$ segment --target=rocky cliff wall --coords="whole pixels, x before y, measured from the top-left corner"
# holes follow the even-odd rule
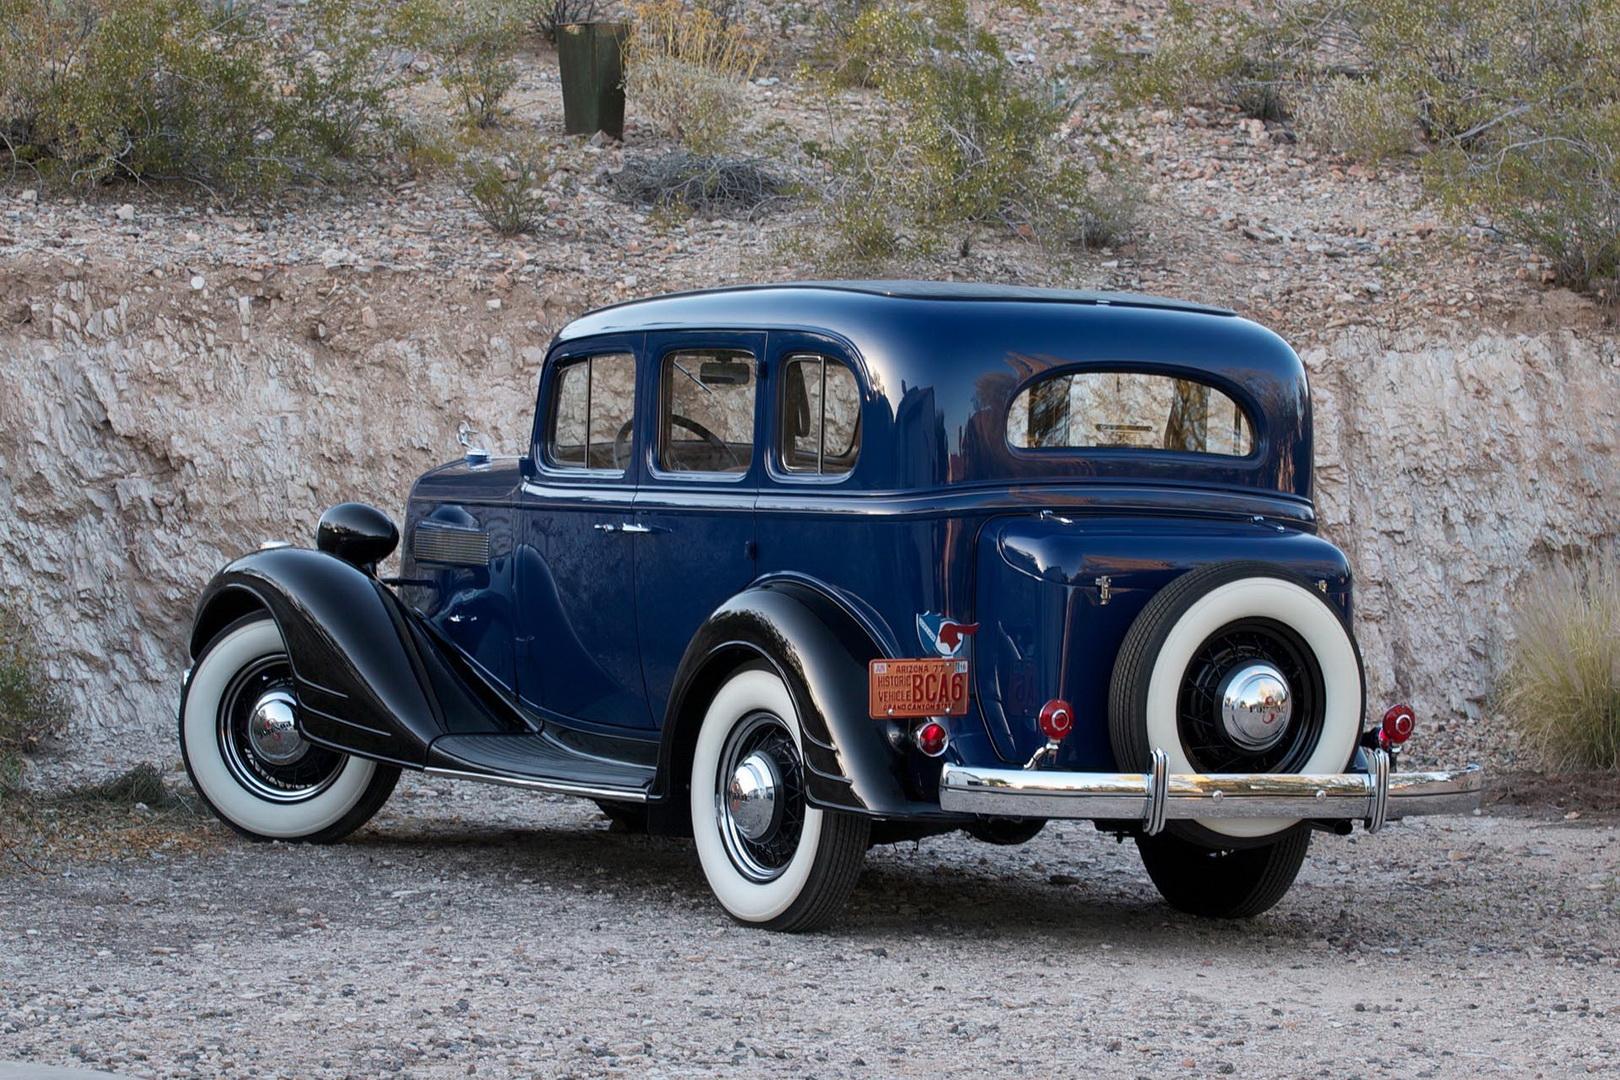
[[[492,303],[452,283],[346,280],[317,272],[306,278],[252,274],[209,284],[13,276],[0,296],[0,574],[7,602],[35,625],[77,709],[76,756],[85,764],[173,758],[172,716],[193,597],[217,565],[271,537],[305,542],[322,507],[349,497],[397,510],[416,474],[454,454],[453,431],[464,418],[483,428],[498,450],[514,451],[526,443],[535,377],[550,331],[581,304],[564,289]],[[1423,756],[1466,755],[1500,761],[1511,751],[1485,710],[1486,694],[1502,655],[1507,601],[1527,569],[1620,536],[1620,371],[1612,341],[1553,332],[1527,336],[1498,331],[1382,340],[1349,331],[1303,353],[1313,374],[1320,511],[1325,533],[1348,550],[1360,581],[1358,627],[1374,703],[1403,692],[1447,730],[1432,731]]]

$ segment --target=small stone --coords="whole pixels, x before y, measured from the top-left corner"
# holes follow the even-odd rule
[[[33,203],[37,202],[38,195],[36,189],[26,189],[20,193],[20,201],[27,203]]]
[[[360,314],[362,323],[366,328],[371,329],[377,328],[379,321],[374,309],[368,305],[362,308]]]
[[[127,203],[120,206],[116,211],[116,217],[122,221],[129,221],[133,220],[135,213],[133,205]]]
[[[490,312],[499,311],[502,307],[502,301],[498,298],[491,298],[486,301],[486,307]]]
[[[201,290],[205,288],[206,282],[202,275],[193,275],[190,280],[190,287],[194,290]]]

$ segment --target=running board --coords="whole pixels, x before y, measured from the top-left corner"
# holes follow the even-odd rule
[[[568,747],[542,733],[443,736],[433,742],[429,754],[428,774],[580,797],[638,803],[646,802],[655,771],[651,766],[588,755]]]

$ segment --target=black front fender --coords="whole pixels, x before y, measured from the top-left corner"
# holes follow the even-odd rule
[[[793,697],[801,728],[808,801],[821,808],[895,819],[949,818],[930,795],[937,787],[939,764],[907,753],[890,742],[887,722],[868,718],[867,662],[886,655],[859,621],[834,598],[807,582],[784,579],[761,583],[736,596],[711,615],[692,640],[677,671],[663,729],[656,794],[667,799],[687,790],[691,753],[707,702],[727,676],[743,663],[766,663],[782,677]]]
[[[449,732],[503,731],[518,724],[505,705],[459,671],[450,649],[440,648],[420,618],[375,577],[334,556],[298,547],[254,552],[227,565],[209,583],[198,602],[191,638],[191,653],[195,659],[222,627],[239,615],[258,607],[268,611],[282,633],[293,670],[301,727],[308,738],[355,754],[420,768],[434,739]]]

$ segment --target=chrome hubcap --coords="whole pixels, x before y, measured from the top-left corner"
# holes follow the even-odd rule
[[[1218,693],[1221,720],[1226,733],[1236,745],[1252,751],[1266,750],[1276,745],[1287,732],[1293,709],[1291,694],[1287,680],[1275,665],[1262,661],[1251,661],[1231,672],[1223,681]]]
[[[734,770],[726,794],[727,810],[739,833],[746,839],[757,842],[765,838],[776,821],[778,791],[781,783],[777,765],[767,754],[756,751],[749,754]]]
[[[303,801],[321,794],[336,780],[347,759],[342,753],[308,742],[298,733],[290,664],[284,655],[274,654],[250,662],[233,676],[218,706],[217,733],[222,760],[236,781],[252,795],[277,804]]]
[[[299,734],[296,727],[293,696],[285,689],[274,689],[263,694],[256,701],[248,717],[247,730],[249,740],[255,753],[273,765],[290,765],[301,759],[308,751],[309,745]]]

